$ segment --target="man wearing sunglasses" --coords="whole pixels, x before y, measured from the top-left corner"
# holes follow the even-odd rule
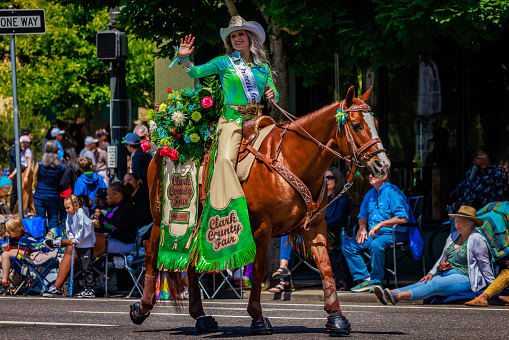
[[[392,226],[398,225],[395,229],[396,243],[409,241],[408,228],[401,225],[408,222],[410,214],[410,207],[404,194],[394,185],[388,182],[388,176],[378,179],[370,175],[368,180],[373,187],[365,196],[358,215],[359,228],[356,237],[345,239],[342,250],[353,278],[358,284],[350,290],[354,292],[374,291],[375,286],[381,286],[381,282],[384,276],[385,252],[393,241],[392,232]],[[361,254],[367,251],[371,254],[371,272],[369,272]]]
[[[133,133],[137,134],[140,138],[140,142],[142,143],[146,141],[150,142],[150,136],[148,128],[144,125],[140,124],[141,125],[136,125],[134,129],[133,128]],[[155,151],[155,145],[151,145],[151,147],[149,150],[145,151],[147,154],[152,155]]]

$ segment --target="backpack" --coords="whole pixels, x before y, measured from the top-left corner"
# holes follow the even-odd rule
[[[488,243],[490,253],[494,263],[508,255],[509,253],[509,231],[508,227],[509,211],[509,202],[491,202],[477,212],[476,216],[484,221],[484,224],[476,228],[481,233]]]

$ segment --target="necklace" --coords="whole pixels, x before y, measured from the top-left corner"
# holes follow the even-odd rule
[[[249,62],[246,60],[244,60],[246,64],[249,68],[252,68],[253,64],[253,62]]]

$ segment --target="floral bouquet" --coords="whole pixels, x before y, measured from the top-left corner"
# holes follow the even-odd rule
[[[204,78],[203,85],[198,84],[193,88],[186,88],[180,91],[173,91],[168,88],[168,99],[161,103],[156,103],[155,108],[148,111],[149,128],[151,135],[151,142],[157,145],[160,153],[163,157],[168,157],[176,164],[182,164],[191,159],[198,162],[212,143],[214,131],[214,122],[220,117],[223,107],[223,93],[219,83],[214,76]],[[142,145],[143,149],[150,148],[150,145]]]

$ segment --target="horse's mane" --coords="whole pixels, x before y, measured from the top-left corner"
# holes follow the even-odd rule
[[[331,104],[323,107],[317,110],[300,117],[297,117],[296,121],[300,124],[300,123],[305,124],[310,120],[313,120],[315,116],[320,115],[325,111],[329,110],[333,107],[338,105],[341,101],[336,101]],[[365,102],[358,98],[354,97],[352,100],[352,105],[360,105],[365,104]],[[290,120],[287,120],[276,123],[277,128],[278,127],[287,127],[285,126],[291,123],[291,121]]]
[[[317,116],[323,114],[324,111],[328,111],[332,108],[338,105],[339,105],[340,101],[336,101],[331,104],[323,107],[317,110],[300,117],[299,117],[295,120],[300,124],[304,124],[304,125],[311,120],[312,120]],[[278,127],[287,127],[285,126],[291,123],[291,121],[290,120],[287,120],[276,123],[277,128]],[[365,103],[361,100],[357,98],[353,98],[353,104],[362,104]]]

